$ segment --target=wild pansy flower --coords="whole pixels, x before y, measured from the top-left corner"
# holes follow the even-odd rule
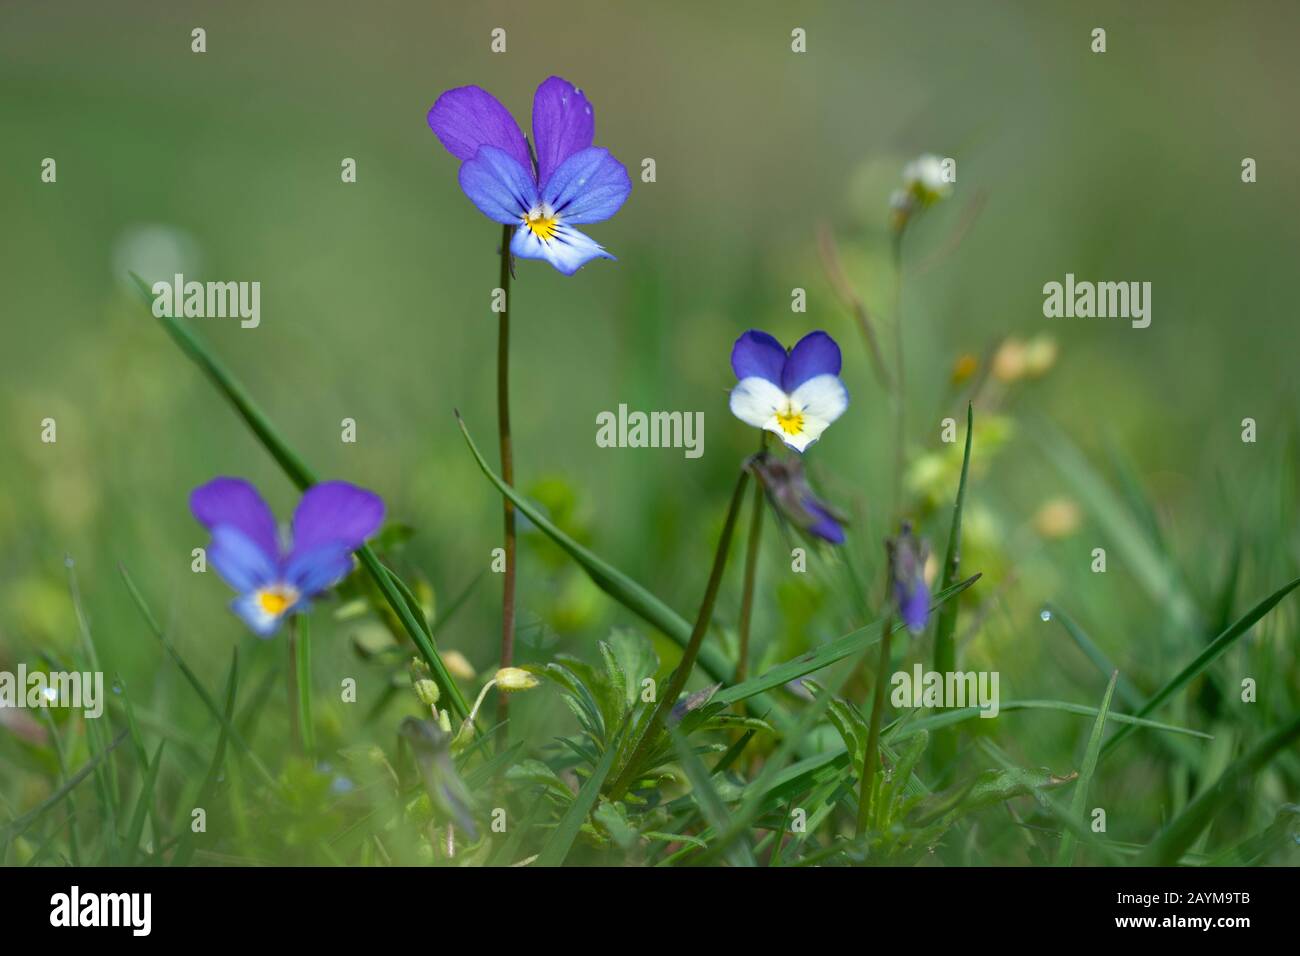
[[[848,393],[840,379],[841,353],[835,341],[824,331],[815,331],[805,336],[788,352],[773,336],[758,330],[750,330],[738,338],[732,350],[731,364],[739,381],[730,394],[730,409],[736,417],[748,424],[775,433],[788,446],[801,453],[821,436],[822,432],[847,409]]]
[[[539,85],[534,98],[532,120],[534,155],[514,118],[496,98],[477,86],[458,87],[442,94],[428,113],[428,123],[446,149],[463,162],[459,174],[460,187],[482,213],[497,223],[518,225],[510,245],[511,253],[520,258],[543,259],[568,276],[595,257],[615,258],[573,226],[604,221],[615,214],[632,190],[627,170],[606,149],[593,147],[594,113],[586,96],[569,82],[554,75]]]
[[[753,457],[749,466],[762,483],[777,513],[803,533],[832,544],[842,544],[845,539],[843,525],[847,522],[844,516],[816,496],[806,479],[802,462],[794,458],[783,460],[766,454]]]
[[[352,570],[352,553],[381,526],[385,504],[378,495],[340,480],[315,484],[304,493],[292,518],[292,547],[283,549],[272,511],[251,483],[239,478],[219,477],[193,490],[190,499],[191,512],[213,535],[206,556],[221,577],[240,594],[230,606],[260,638],[274,635],[284,617],[307,610],[311,598],[333,586]]]
[[[904,521],[898,537],[887,542],[891,577],[897,610],[906,627],[914,634],[924,630],[929,613],[930,595],[925,576],[925,567],[928,550],[927,546],[913,535],[910,523]]]

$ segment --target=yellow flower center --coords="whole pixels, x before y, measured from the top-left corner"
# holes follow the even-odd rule
[[[294,588],[286,586],[274,586],[258,591],[257,600],[263,611],[272,616],[279,616],[298,601],[298,593]]]
[[[786,434],[793,435],[800,433],[803,429],[804,417],[801,410],[797,410],[791,406],[785,410],[776,412],[777,423]]]
[[[548,241],[555,235],[559,221],[556,215],[548,215],[546,209],[533,209],[524,216],[523,222],[539,240]]]

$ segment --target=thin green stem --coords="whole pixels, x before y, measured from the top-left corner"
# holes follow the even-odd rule
[[[509,355],[511,260],[510,245],[513,227],[505,224],[502,231],[499,287],[503,290],[503,305],[499,317],[497,376],[498,415],[501,476],[505,484],[513,486],[513,454],[509,407]],[[515,633],[516,551],[516,518],[514,505],[508,497],[503,496],[505,566],[502,603],[502,628],[500,666],[507,667],[512,665]],[[498,723],[504,723],[508,716],[509,694],[500,694],[498,698]],[[501,744],[505,743],[504,729]]]
[[[891,661],[891,639],[893,627],[892,612],[884,620],[880,645],[880,656],[876,674],[868,733],[863,759],[863,768],[861,776],[857,828],[857,837],[865,835],[870,817],[872,790],[879,759],[879,740],[884,701],[884,690]]]
[[[738,625],[739,650],[734,682],[744,681],[748,673],[749,653],[753,598],[755,587],[765,501],[765,490],[761,481],[756,480],[754,491],[744,573],[742,596]],[[759,456],[765,452],[767,431],[760,431]]]
[[[663,691],[659,695],[654,709],[621,771],[610,789],[610,799],[615,800],[622,796],[635,780],[645,753],[654,742],[687,682],[710,624],[717,595],[728,558],[728,552],[749,476],[748,471],[742,468],[731,498],[724,526],[715,554],[705,593],[689,640],[683,652],[682,658]]]
[[[288,708],[290,739],[294,751],[301,755],[303,751],[303,745],[301,721],[301,701],[302,691],[299,679],[298,618],[292,618],[289,624],[287,645],[288,653]]]
[[[312,710],[312,645],[308,618],[301,616],[295,617],[297,648],[295,681],[297,692],[297,704],[298,724],[302,747],[306,754],[313,755],[315,750],[314,725]]]
[[[905,468],[905,381],[903,303],[902,235],[900,230],[894,237],[892,251],[895,293],[895,364],[894,387],[895,449],[893,483],[893,509],[895,521],[902,519],[903,479]]]

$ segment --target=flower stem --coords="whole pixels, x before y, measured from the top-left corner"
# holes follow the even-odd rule
[[[872,790],[879,759],[879,735],[884,705],[884,691],[891,660],[891,638],[893,627],[893,613],[885,617],[880,645],[880,656],[875,679],[872,708],[869,723],[868,736],[864,752],[860,788],[857,827],[857,837],[863,836],[867,830],[871,809]]]
[[[315,749],[314,726],[312,714],[311,641],[308,619],[302,615],[294,618],[296,634],[292,637],[297,639],[295,680],[297,691],[297,707],[299,731],[303,748],[308,755],[313,754]]]
[[[499,316],[497,380],[498,415],[501,476],[506,484],[513,486],[513,455],[509,408],[509,332],[511,265],[510,246],[512,227],[506,224],[502,230],[499,286],[503,291],[503,306]],[[512,665],[515,631],[516,550],[516,519],[514,506],[508,497],[503,496],[505,569],[504,573],[502,607],[502,632],[500,666],[505,667]],[[508,715],[509,695],[501,694],[498,700],[498,722],[504,722]],[[505,737],[503,732],[500,745],[504,746]]]
[[[895,234],[892,247],[895,294],[895,365],[894,386],[895,450],[893,484],[893,511],[896,522],[902,518],[903,480],[905,465],[905,382],[903,304],[902,235],[900,231]]]
[[[747,675],[753,599],[760,545],[765,500],[765,490],[761,481],[756,480],[754,491],[744,573],[742,596],[738,626],[739,650],[734,682],[743,681]],[[768,433],[764,430],[760,432],[759,455],[766,450],[766,437]]]
[[[287,645],[288,655],[288,710],[290,738],[294,751],[301,754],[303,750],[301,730],[301,691],[298,678],[298,617],[289,620]]]
[[[685,686],[710,625],[715,602],[727,561],[731,541],[749,475],[748,470],[742,469],[733,492],[723,530],[718,544],[703,600],[690,637],[679,664],[670,677],[667,686],[659,695],[654,709],[621,771],[610,788],[609,797],[615,801],[626,792],[642,769],[640,765],[645,753],[653,744],[668,715]]]

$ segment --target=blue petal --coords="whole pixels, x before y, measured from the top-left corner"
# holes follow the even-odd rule
[[[839,522],[812,497],[805,497],[803,501],[804,508],[816,520],[806,529],[809,533],[832,544],[843,544],[846,538],[844,531]]]
[[[827,374],[838,376],[841,369],[842,361],[840,349],[833,339],[824,331],[815,331],[805,336],[794,346],[784,366],[780,383],[787,393],[793,392],[803,383],[817,376]]]
[[[278,532],[273,514],[254,486],[242,478],[218,477],[195,489],[190,495],[190,508],[196,519],[210,531],[221,525],[231,526],[239,530],[263,550],[271,561],[278,560],[279,550]]]
[[[505,224],[520,222],[524,216],[538,202],[538,190],[530,172],[508,153],[494,146],[481,146],[473,159],[463,163],[459,172],[459,181],[462,189],[480,211],[494,221]]]
[[[539,239],[528,226],[520,226],[511,242],[511,253],[520,258],[542,259],[551,263],[557,270],[566,275],[571,275],[588,262],[595,258],[615,259],[587,235],[561,224],[554,227],[552,238],[545,240]]]
[[[896,584],[896,594],[901,618],[908,629],[914,634],[922,631],[925,627],[929,611],[929,596],[928,589],[923,580],[918,580],[909,588],[900,583]]]
[[[504,150],[523,166],[530,167],[531,163],[527,145],[522,132],[508,110],[491,94],[476,86],[466,86],[448,90],[442,94],[428,113],[428,123],[448,151],[461,160],[470,160],[475,157],[480,147],[487,145]]]
[[[594,130],[594,114],[590,103],[582,92],[571,83],[558,76],[551,76],[539,86],[534,97],[532,117],[533,141],[536,148],[539,182],[546,182],[553,171],[572,155],[592,145]]]
[[[606,149],[593,147],[582,150],[571,156],[559,166],[545,183],[541,191],[543,198],[566,223],[583,224],[603,221],[613,216],[623,204],[631,190],[631,181],[625,168]]]
[[[770,334],[757,330],[749,330],[738,338],[734,344],[731,356],[732,367],[738,379],[743,380],[752,377],[758,377],[780,387],[787,354],[783,346]]]
[[[326,544],[345,546],[348,551],[355,550],[381,526],[385,509],[383,501],[377,494],[344,481],[333,480],[312,485],[303,495],[295,511],[292,524],[294,554],[289,557],[291,561],[298,551],[309,551]]]
[[[353,568],[351,549],[340,543],[333,543],[295,553],[284,567],[284,579],[296,589],[304,599],[327,589],[345,577]]]
[[[277,569],[270,557],[255,542],[239,529],[229,525],[219,525],[212,530],[212,541],[208,550],[208,560],[230,587],[239,592],[249,592],[270,582],[276,577]]]

